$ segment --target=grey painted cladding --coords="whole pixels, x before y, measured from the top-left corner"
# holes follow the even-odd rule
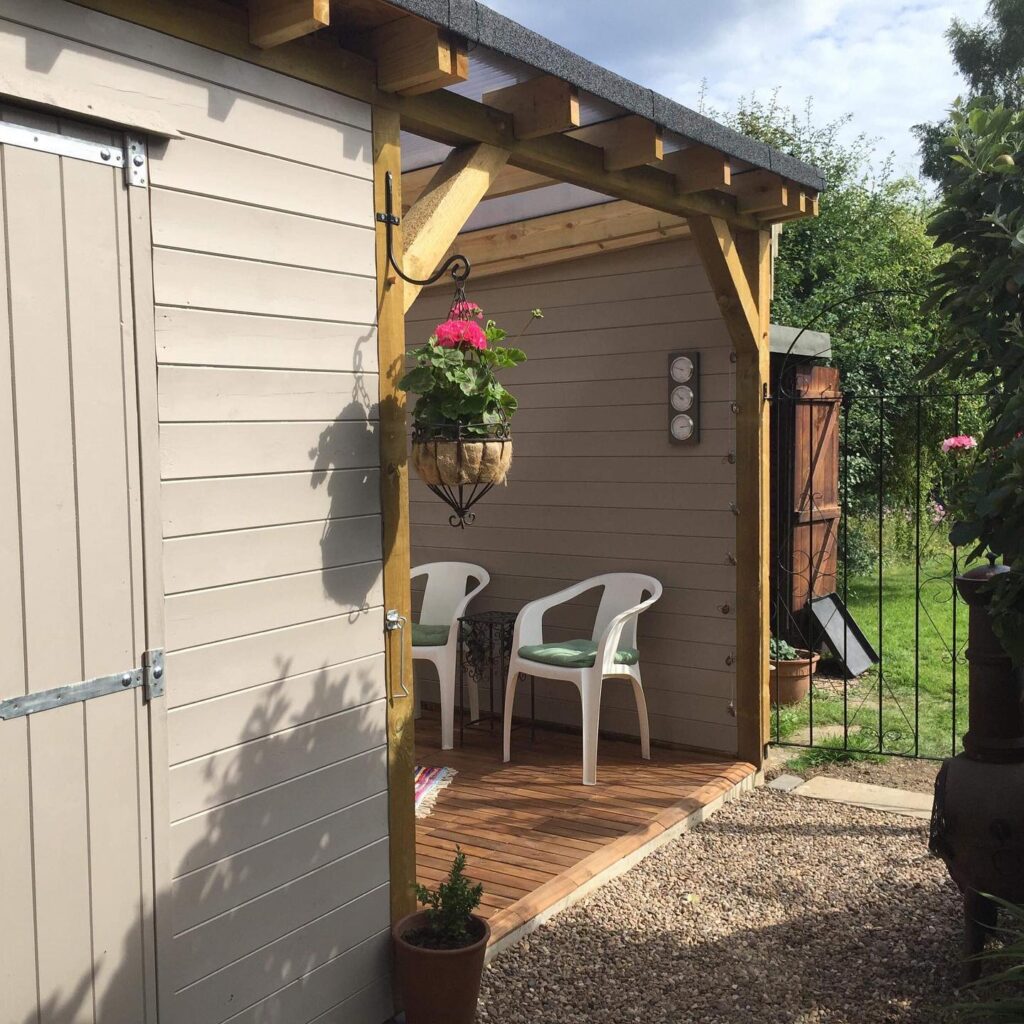
[[[393,5],[446,28],[469,40],[531,65],[539,71],[555,75],[628,111],[649,118],[658,124],[693,141],[710,146],[757,167],[770,170],[813,190],[823,190],[826,182],[820,170],[772,147],[734,131],[685,106],[599,66],[474,0],[389,0]]]

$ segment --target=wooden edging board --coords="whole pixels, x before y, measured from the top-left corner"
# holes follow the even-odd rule
[[[564,871],[525,897],[490,918],[491,935],[486,956],[488,962],[551,919],[555,915],[626,872],[655,851],[706,820],[726,803],[737,799],[763,782],[763,774],[752,765],[740,763],[731,767],[725,774],[662,811],[645,826],[618,838]]]

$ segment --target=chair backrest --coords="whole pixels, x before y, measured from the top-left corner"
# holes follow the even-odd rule
[[[653,577],[641,574],[625,573],[610,573],[590,580],[595,586],[603,585],[603,594],[598,608],[592,639],[598,642],[613,618],[622,612],[638,605],[649,595],[661,595],[662,584]],[[637,621],[635,617],[624,624],[619,643],[620,647],[636,647],[636,631]]]
[[[441,625],[452,623],[459,605],[467,595],[467,583],[472,579],[478,588],[490,582],[489,572],[476,564],[462,562],[435,562],[412,568],[411,579],[426,574],[427,580],[419,617],[420,624]]]

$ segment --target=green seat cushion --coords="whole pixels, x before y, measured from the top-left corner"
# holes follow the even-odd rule
[[[598,644],[594,641],[581,639],[561,642],[522,646],[519,650],[519,656],[527,660],[559,667],[571,667],[575,668],[592,667],[595,663]],[[621,665],[636,665],[639,660],[639,653],[635,648],[622,647],[617,650],[614,662]]]
[[[444,646],[448,641],[450,626],[445,624],[440,625],[420,624],[413,623],[412,628],[412,647],[425,646]]]

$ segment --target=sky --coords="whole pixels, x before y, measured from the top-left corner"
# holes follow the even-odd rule
[[[848,135],[864,132],[878,140],[878,156],[893,154],[898,172],[918,173],[917,143],[910,130],[911,125],[940,118],[963,87],[951,61],[944,33],[954,15],[969,22],[981,19],[987,0],[624,0],[484,0],[489,6],[599,64],[696,109],[703,80],[707,82],[706,103],[716,110],[733,110],[739,97],[755,93],[765,100],[777,85],[781,102],[801,111],[807,98],[812,96],[816,122],[824,123],[849,113],[854,116]]]

